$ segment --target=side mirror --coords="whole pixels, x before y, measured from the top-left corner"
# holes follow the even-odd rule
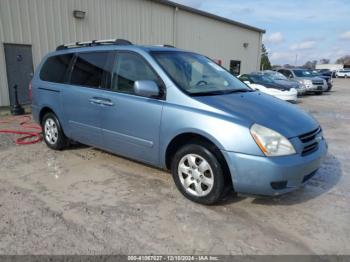
[[[288,78],[291,79],[293,78],[293,75],[289,75]]]
[[[135,81],[134,86],[134,93],[137,95],[150,98],[159,97],[160,95],[160,90],[156,82],[149,80],[138,80],[140,81]]]

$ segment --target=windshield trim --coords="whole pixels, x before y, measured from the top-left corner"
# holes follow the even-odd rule
[[[181,91],[183,93],[191,97],[196,96],[196,94],[198,94],[197,96],[200,96],[200,94],[204,96],[204,94],[200,92],[196,93],[192,93],[187,91],[181,87],[181,85],[177,83],[177,82],[158,61],[156,57],[155,56],[156,54],[160,54],[169,53],[169,54],[174,53],[180,53],[197,55],[202,56],[214,63],[225,71],[230,74],[235,78],[246,86],[248,92],[252,92],[255,91],[255,90],[248,86],[248,85],[241,81],[225,68],[222,66],[218,64],[212,59],[204,55],[199,54],[194,52],[182,50],[177,51],[171,50],[166,50],[162,51],[156,50],[158,51],[150,51],[149,53],[154,60],[157,64],[163,71],[170,80],[176,85],[177,89]],[[220,95],[215,93],[217,92],[218,91],[211,91],[215,94],[210,94],[210,92],[206,92],[208,96],[215,95]],[[224,92],[223,95],[225,94]]]

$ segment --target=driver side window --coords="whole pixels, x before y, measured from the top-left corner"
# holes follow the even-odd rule
[[[117,58],[115,67],[113,71],[111,90],[114,91],[123,93],[134,94],[134,85],[135,81],[142,80],[151,80],[159,83],[158,77],[147,62],[141,57],[137,54],[128,52],[122,53],[122,52],[117,54]]]

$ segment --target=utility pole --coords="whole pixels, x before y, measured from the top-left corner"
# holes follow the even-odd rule
[[[296,54],[295,61],[295,66],[297,66],[298,56],[298,54]]]

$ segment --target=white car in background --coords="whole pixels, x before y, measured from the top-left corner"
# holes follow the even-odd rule
[[[250,83],[249,81],[244,81],[249,87],[255,90],[257,90],[266,94],[271,95],[282,100],[292,102],[297,102],[298,96],[298,91],[294,88],[289,89],[291,90],[284,91],[272,88],[267,88],[264,86],[263,85]]]
[[[350,69],[342,69],[344,70],[340,70],[336,72],[336,77],[342,77],[347,78],[349,77],[350,79]]]

